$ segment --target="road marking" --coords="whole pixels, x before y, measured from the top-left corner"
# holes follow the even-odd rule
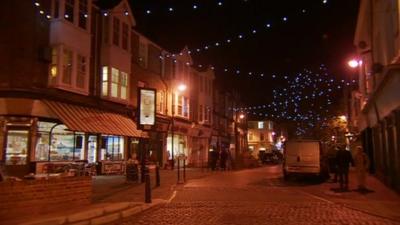
[[[177,191],[175,190],[172,195],[167,201],[167,203],[169,203],[175,198]]]

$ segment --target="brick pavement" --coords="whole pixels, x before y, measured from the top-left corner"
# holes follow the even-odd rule
[[[38,225],[69,224],[74,224],[70,221],[80,221],[79,224],[103,224],[104,221],[111,220],[115,217],[119,218],[125,215],[132,215],[132,213],[137,213],[150,207],[165,203],[165,199],[170,197],[176,184],[176,171],[168,170],[160,170],[161,183],[161,187],[155,187],[155,170],[150,170],[153,204],[144,204],[144,184],[136,183],[127,183],[124,176],[101,176],[93,177],[93,194],[91,204],[80,207],[71,207],[67,205],[55,209],[39,216],[27,213],[12,220],[2,221],[0,219],[0,224],[5,224],[9,225],[16,224]],[[214,172],[193,168],[188,168],[186,175],[187,180],[197,179],[211,175]]]
[[[286,182],[279,178],[280,174],[273,171],[266,172],[271,168],[261,168],[261,169],[242,171],[224,174],[219,174],[190,182],[179,189],[176,197],[171,203],[161,207],[151,209],[139,215],[127,219],[123,222],[113,223],[126,225],[135,224],[205,224],[209,225],[218,224],[327,224],[400,224],[400,220],[387,214],[383,208],[389,203],[396,204],[399,196],[393,193],[371,177],[369,179],[370,188],[376,191],[366,195],[355,192],[336,193],[330,190],[338,184],[329,183],[307,182],[303,183],[298,181]],[[365,208],[374,201],[380,200],[382,204],[377,206],[383,212],[369,211]],[[363,204],[363,208],[356,208]]]

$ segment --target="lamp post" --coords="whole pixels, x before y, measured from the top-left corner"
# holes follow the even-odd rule
[[[171,132],[171,149],[172,165],[172,169],[174,169],[174,126],[175,108],[175,100],[176,96],[173,90],[172,93],[172,111]],[[179,157],[179,153],[178,151],[177,164],[177,183],[179,183],[180,179],[180,172]],[[185,91],[187,87],[185,84],[181,84],[177,86],[177,89],[178,93],[181,92]]]
[[[242,113],[238,114],[240,113],[237,111],[236,112],[234,124],[235,140],[235,157],[237,162],[238,162],[239,156],[240,150],[239,152],[240,144],[240,137],[238,124],[242,122],[242,121],[245,117],[246,116]]]

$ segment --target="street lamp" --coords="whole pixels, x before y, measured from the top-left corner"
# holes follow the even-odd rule
[[[362,65],[362,61],[357,59],[352,59],[348,61],[348,65],[350,68],[354,68],[353,69],[358,67]]]
[[[234,123],[235,141],[235,160],[238,161],[239,159],[240,147],[241,145],[240,140],[239,129],[238,124],[242,122],[245,117],[246,116],[242,113],[238,114],[239,112],[240,111],[236,111],[236,114]]]
[[[172,92],[172,116],[171,127],[172,131],[171,132],[171,151],[172,163],[171,168],[173,171],[174,167],[174,126],[175,108],[175,100],[176,96],[173,90]],[[185,91],[187,88],[188,87],[184,84],[179,84],[177,87],[177,93]],[[178,165],[178,183],[180,179],[179,166],[179,160],[177,161]],[[179,158],[179,155],[178,156]]]

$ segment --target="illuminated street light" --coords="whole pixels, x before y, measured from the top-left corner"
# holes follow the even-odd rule
[[[174,162],[174,126],[175,108],[175,95],[172,99],[172,117],[171,130],[172,128],[171,135],[171,150],[172,162]],[[177,156],[177,183],[180,183],[180,170],[179,157],[179,153]],[[179,84],[177,87],[177,92],[182,92],[186,90],[187,88],[188,87],[184,84]],[[172,169],[174,169],[174,163],[172,163]],[[185,166],[184,169],[185,171]]]
[[[246,116],[244,114],[240,114],[239,117],[241,119],[242,119]]]
[[[341,115],[340,117],[339,115],[339,119],[344,122],[347,122],[347,117],[345,115]]]
[[[362,61],[361,60],[357,60],[353,59],[349,61],[348,62],[349,67],[354,68],[356,68],[362,65]]]
[[[180,84],[179,86],[178,84],[177,90],[181,92],[186,90],[187,88],[188,87],[184,84]]]

